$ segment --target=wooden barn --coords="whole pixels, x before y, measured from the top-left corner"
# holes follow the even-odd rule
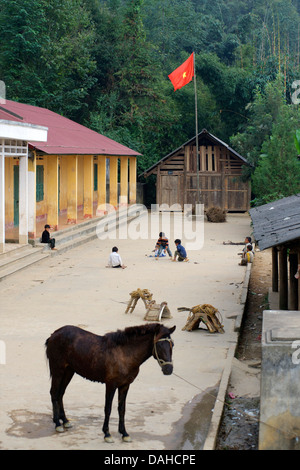
[[[240,155],[228,145],[204,129],[198,135],[198,147],[199,171],[197,171],[196,146],[196,136],[163,158],[142,174],[146,178],[153,174],[157,175],[156,188],[156,203],[160,205],[165,204],[169,206],[179,204],[182,208],[186,203],[194,206],[197,201],[204,205],[205,210],[215,206],[230,211],[248,211],[250,204],[250,182],[241,181],[242,167],[249,164],[245,158]]]

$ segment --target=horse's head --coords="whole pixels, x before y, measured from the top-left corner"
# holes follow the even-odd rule
[[[174,345],[174,343],[170,335],[175,331],[176,327],[168,328],[162,325],[158,324],[158,331],[155,335],[154,339],[153,356],[158,362],[162,369],[163,375],[170,375],[173,371],[172,352]]]

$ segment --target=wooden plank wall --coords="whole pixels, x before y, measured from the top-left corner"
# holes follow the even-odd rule
[[[199,147],[199,172],[200,200],[205,206],[206,211],[209,207],[218,206],[227,210],[236,211],[245,211],[249,209],[250,194],[249,183],[242,181],[240,177],[242,173],[242,168],[243,162],[233,155],[225,147],[208,145]],[[167,204],[171,206],[173,204],[195,204],[197,200],[197,164],[195,146],[185,146],[174,155],[165,161],[162,161],[157,168],[157,202],[160,204]]]

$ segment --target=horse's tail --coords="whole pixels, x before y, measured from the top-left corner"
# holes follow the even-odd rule
[[[48,358],[48,344],[50,337],[46,339],[48,340],[45,341],[45,346],[47,358]]]
[[[49,341],[50,337],[45,341],[45,347],[46,361],[49,367],[49,361],[48,346]],[[50,372],[50,378],[51,376],[51,370]],[[49,369],[50,371],[50,368]]]

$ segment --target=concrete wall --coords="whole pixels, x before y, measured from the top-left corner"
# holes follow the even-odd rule
[[[259,433],[259,450],[300,450],[300,311],[291,311],[269,310],[263,312],[262,349],[261,392],[260,426]]]

